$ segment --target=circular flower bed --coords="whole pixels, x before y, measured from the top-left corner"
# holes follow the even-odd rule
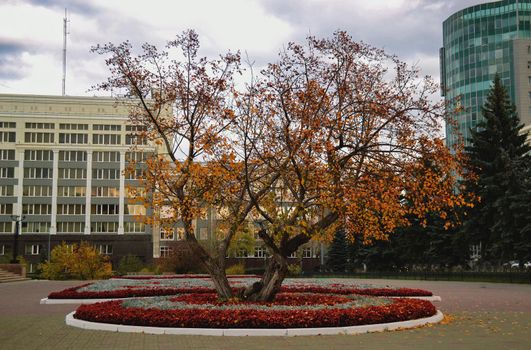
[[[214,293],[213,283],[208,278],[164,278],[156,279],[151,277],[142,279],[113,279],[86,284],[57,292],[53,292],[48,295],[48,299],[86,299],[142,297],[175,295],[193,293]],[[350,281],[317,279],[286,279],[283,284],[281,292],[303,293],[330,293],[348,295],[392,296],[396,297],[417,296],[432,296],[431,292],[419,289],[399,288],[388,287],[384,288],[354,283]],[[235,291],[259,280],[255,277],[237,277],[229,279],[232,286]]]
[[[143,326],[189,328],[294,328],[339,327],[394,322],[423,318],[436,314],[436,308],[428,301],[411,299],[391,299],[345,294],[280,293],[274,303],[237,301],[219,302],[215,294],[207,293],[195,293],[185,295],[110,301],[80,306],[74,315],[76,319],[102,323]]]

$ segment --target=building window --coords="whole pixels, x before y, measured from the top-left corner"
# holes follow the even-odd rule
[[[98,124],[94,124],[93,126],[93,130],[106,131],[121,131],[121,125],[116,125]]]
[[[0,233],[13,233],[13,223],[11,222],[0,222]]]
[[[117,204],[95,204],[91,205],[91,214],[96,215],[115,215],[119,214],[119,205]]]
[[[302,252],[303,258],[310,258],[314,257],[311,247],[305,247]]]
[[[166,258],[171,256],[172,252],[172,248],[167,246],[161,246],[160,249],[160,257]]]
[[[87,160],[86,152],[84,151],[60,151],[59,154],[59,159],[60,161],[64,161],[75,162],[73,161],[83,162]]]
[[[254,252],[254,257],[259,258],[266,258],[267,256],[267,252],[265,248],[263,247],[255,247]]]
[[[246,258],[248,257],[248,253],[246,249],[239,249],[236,253],[236,258]]]
[[[132,186],[126,185],[125,191],[126,193],[126,198],[139,198],[137,197],[145,198],[147,194],[147,192],[145,188],[144,187],[136,186]]]
[[[91,233],[116,233],[118,230],[118,222],[92,222],[91,225]]]
[[[7,143],[12,143],[16,142],[16,132],[0,131],[0,142]]]
[[[23,188],[23,196],[26,197],[48,197],[52,195],[52,187],[50,186],[28,185],[24,185]]]
[[[107,255],[112,255],[113,253],[113,248],[111,244],[100,244],[97,246],[97,250],[98,250],[100,254]]]
[[[296,251],[292,253],[287,257],[290,258],[297,258],[297,252]]]
[[[60,233],[83,233],[84,231],[84,222],[57,222],[57,232]]]
[[[25,247],[25,255],[39,255],[41,250],[41,245],[37,244],[26,244]]]
[[[24,160],[29,161],[52,161],[53,159],[53,152],[48,150],[25,150],[24,155]]]
[[[58,186],[58,197],[84,197],[86,194],[86,187],[80,186]]]
[[[88,142],[88,136],[87,134],[67,133],[59,133],[59,143],[62,144],[87,144]]]
[[[0,160],[15,160],[15,150],[0,150]]]
[[[53,143],[54,141],[54,134],[52,133],[36,132],[25,132],[25,142],[28,143]]]
[[[145,224],[141,222],[125,222],[124,225],[124,232],[131,233],[144,233],[145,231]]]
[[[175,229],[176,233],[176,239],[179,240],[183,240],[184,238],[185,233],[184,228],[180,227],[179,227]]]
[[[106,187],[92,187],[92,196],[95,197],[119,197],[119,188],[115,187],[108,187],[104,186]]]
[[[25,123],[25,127],[28,129],[53,129],[55,128],[55,124],[53,123]]]
[[[1,246],[0,244],[0,256],[5,255],[12,255],[11,246],[6,244],[2,244]]]
[[[14,168],[0,168],[0,178],[14,178]]]
[[[174,233],[174,229],[170,227],[162,227],[160,231],[160,239],[163,240],[174,240],[175,236]]]
[[[118,152],[99,152],[99,151],[93,153],[93,161],[96,162],[119,162],[120,160],[120,153]]]
[[[51,168],[24,168],[24,178],[27,179],[51,179],[52,177],[52,173],[53,173]]]
[[[16,128],[16,123],[14,122],[1,122],[0,120],[0,128],[7,128],[12,129]]]
[[[0,196],[5,196],[5,197],[9,196],[13,196],[14,192],[14,186],[10,185],[3,185],[5,186],[0,186]]]
[[[136,204],[134,205],[130,204],[125,206],[125,215],[146,215],[146,207],[143,205]]]
[[[148,157],[151,154],[148,152],[126,152],[125,157],[126,162],[130,162],[141,163],[145,162]]]
[[[66,130],[88,130],[88,124],[61,124],[63,123],[59,124],[59,129]]]
[[[93,139],[92,143],[94,144],[111,145],[109,144],[117,145],[121,144],[121,135],[117,134],[93,134]]]
[[[58,204],[57,207],[57,215],[84,215],[85,213],[85,205],[83,204]]]
[[[139,132],[143,132],[147,131],[147,127],[144,125],[126,125],[126,131]]]
[[[200,228],[199,231],[199,239],[202,240],[208,240],[208,228]]]
[[[23,204],[22,207],[22,214],[29,215],[50,215],[51,213],[51,205],[49,204]]]
[[[126,174],[126,179],[131,180],[140,179],[145,178],[145,169],[142,169],[138,168],[131,171],[127,171]]]
[[[126,137],[126,145],[147,145],[147,139],[144,135],[132,134],[127,134]]]
[[[86,179],[86,172],[87,174],[86,168],[60,168],[58,172],[59,172],[58,177],[60,179]]]
[[[0,204],[0,215],[9,215],[13,214],[13,204]]]
[[[22,233],[48,233],[49,231],[50,223],[48,222],[22,222]]]
[[[93,179],[119,179],[120,177],[120,173],[119,169],[93,169]]]

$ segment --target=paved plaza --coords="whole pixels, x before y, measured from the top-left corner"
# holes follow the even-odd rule
[[[315,349],[388,349],[397,350],[436,349],[531,350],[531,285],[503,284],[472,282],[371,280],[363,279],[362,283],[427,289],[442,297],[443,301],[434,304],[448,316],[441,324],[409,330],[357,335],[287,337],[216,337],[131,334],[84,330],[66,326],[64,319],[66,314],[75,309],[77,305],[39,305],[40,299],[52,291],[56,291],[83,283],[70,281],[29,281],[0,284],[0,350],[52,350],[69,349],[74,350],[97,349],[241,349],[298,349],[302,350]]]

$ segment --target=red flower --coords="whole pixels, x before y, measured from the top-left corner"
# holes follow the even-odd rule
[[[147,326],[201,328],[296,328],[319,327],[337,327],[402,321],[432,316],[436,313],[435,307],[428,301],[409,299],[395,299],[391,304],[382,306],[372,306],[360,308],[344,309],[339,308],[315,310],[310,309],[290,310],[268,310],[250,309],[235,310],[219,309],[190,309],[168,310],[132,308],[122,308],[122,301],[112,301],[80,306],[75,313],[74,318],[90,321],[118,324]],[[195,295],[204,298],[205,295]]]

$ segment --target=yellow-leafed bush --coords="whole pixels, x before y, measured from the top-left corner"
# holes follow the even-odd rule
[[[60,245],[55,247],[51,253],[51,261],[44,263],[39,266],[42,271],[40,276],[47,279],[55,280],[76,279],[85,280],[102,279],[112,277],[112,266],[107,256],[100,254],[90,243],[82,241],[79,245],[77,244],[68,245],[64,242]]]
[[[226,268],[226,275],[241,275],[245,274],[245,267],[243,263],[239,263]]]

